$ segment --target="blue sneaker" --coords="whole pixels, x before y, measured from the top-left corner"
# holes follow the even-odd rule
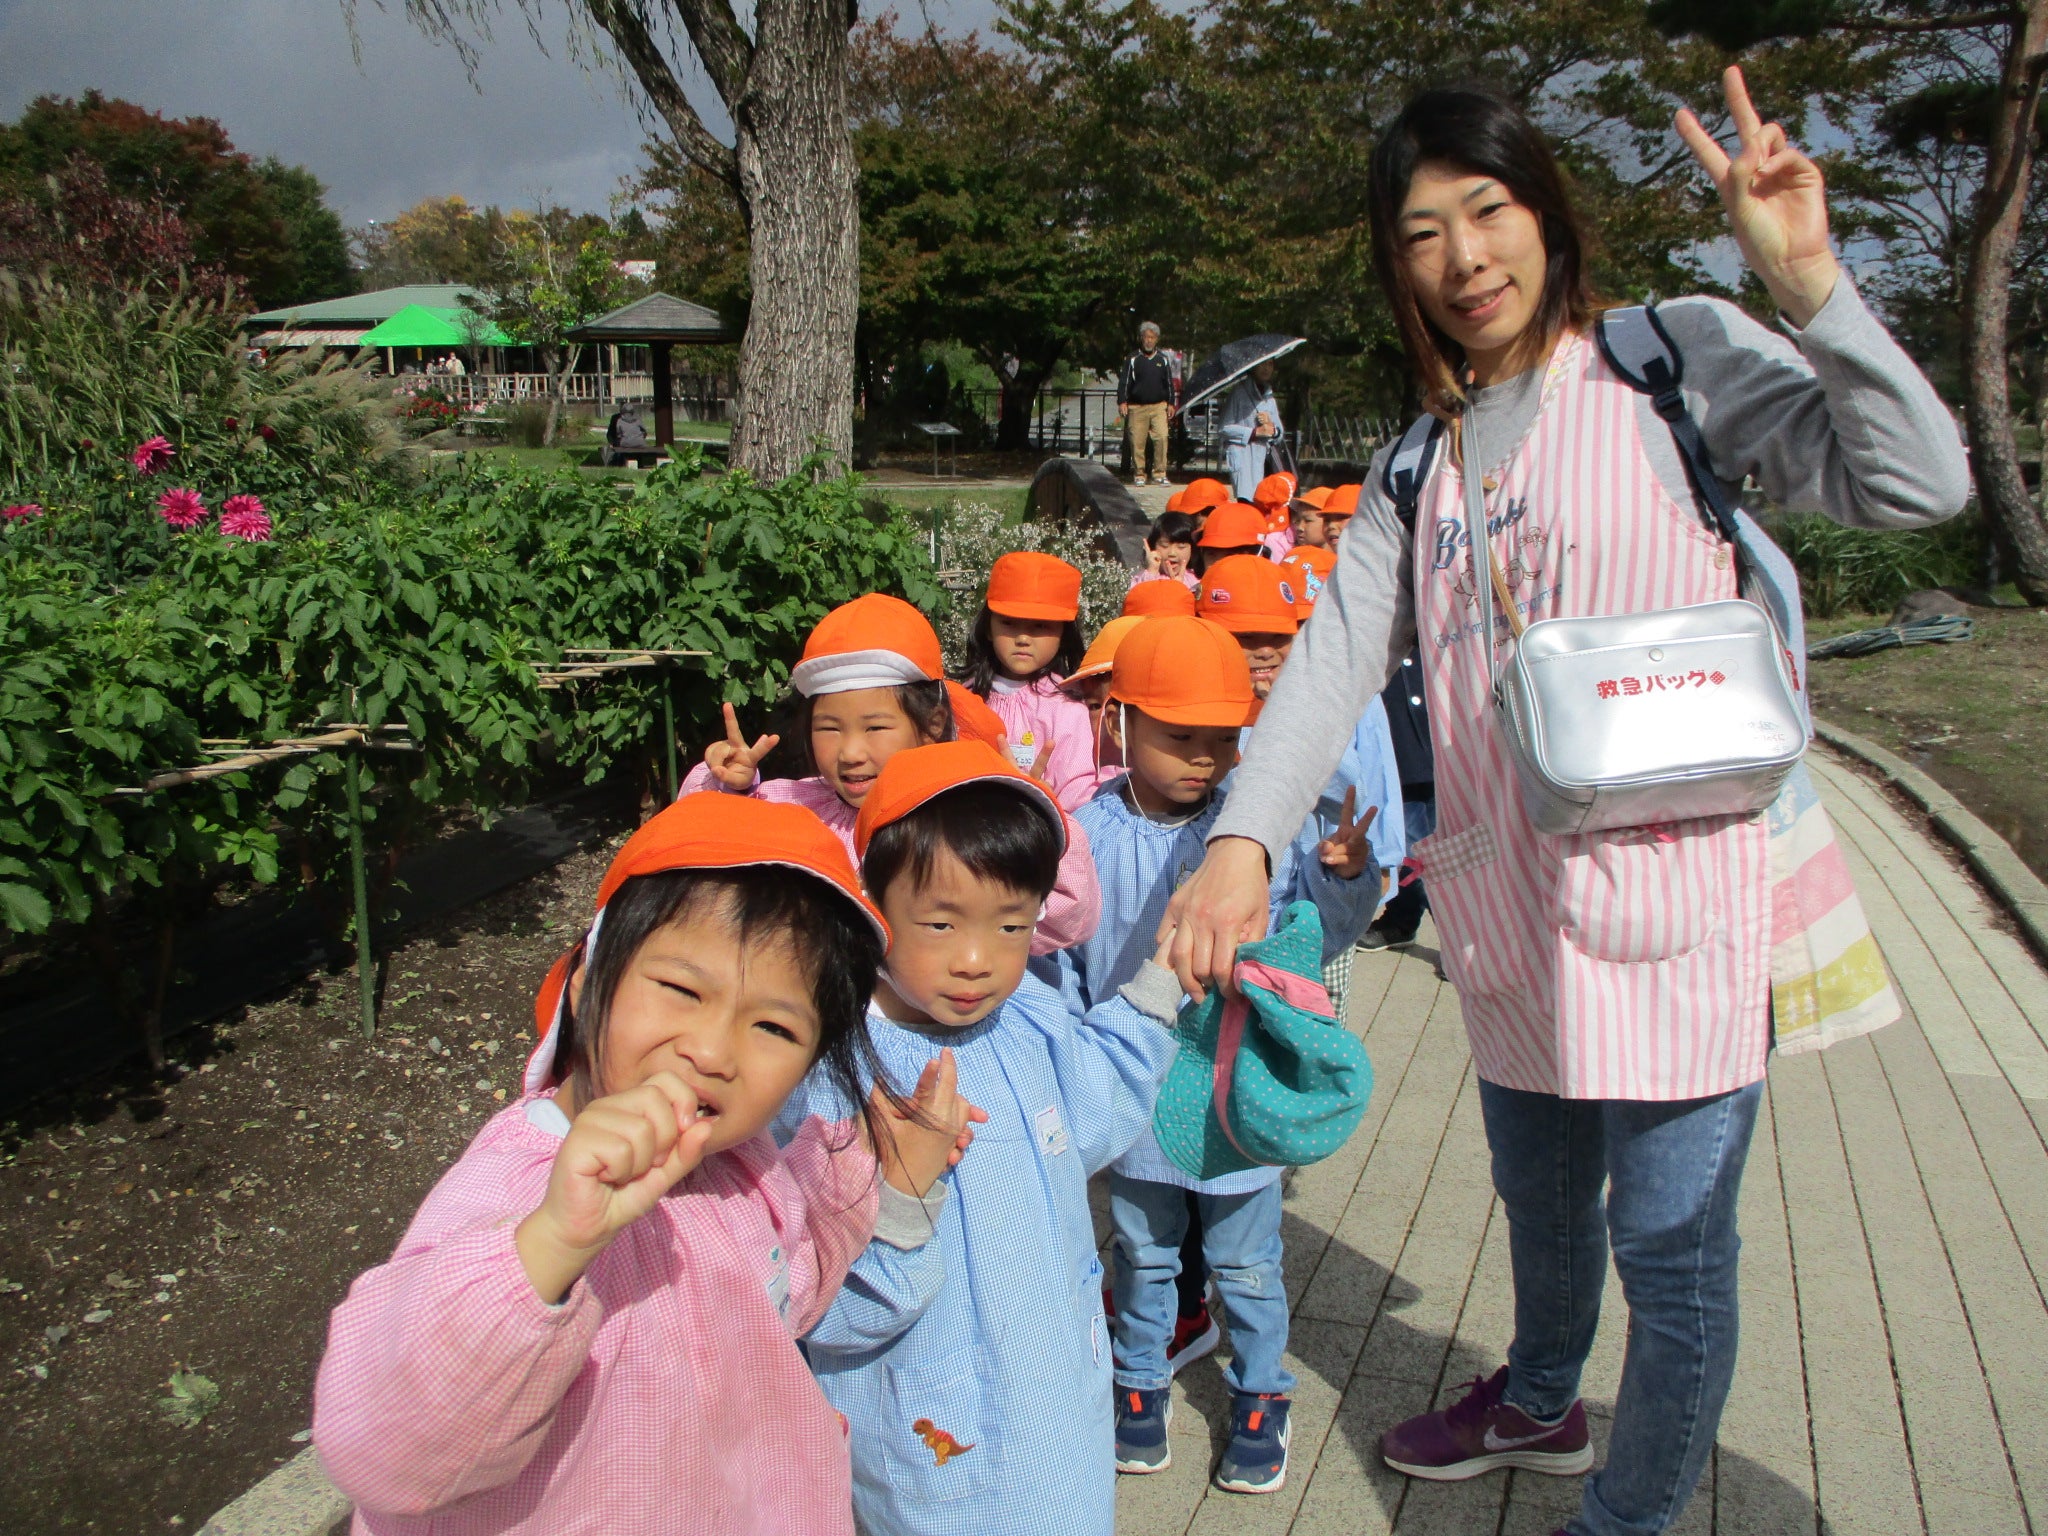
[[[1231,1438],[1213,1480],[1218,1489],[1245,1494],[1264,1494],[1280,1491],[1285,1485],[1288,1456],[1290,1399],[1282,1394],[1233,1394]]]
[[[1116,1388],[1115,1447],[1116,1468],[1119,1473],[1146,1474],[1164,1471],[1171,1466],[1171,1451],[1167,1433],[1172,1414],[1171,1388],[1147,1391],[1123,1386]]]

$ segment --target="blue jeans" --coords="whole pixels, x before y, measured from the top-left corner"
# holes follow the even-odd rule
[[[1610,1243],[1631,1316],[1608,1460],[1585,1484],[1581,1511],[1568,1527],[1573,1536],[1645,1536],[1666,1530],[1681,1515],[1713,1447],[1738,1354],[1737,1197],[1763,1084],[1708,1098],[1681,1102],[1579,1101],[1500,1087],[1481,1080],[1481,1100],[1496,1189],[1508,1213],[1516,1323],[1504,1398],[1530,1416],[1549,1421],[1566,1412],[1578,1394],[1580,1373],[1595,1336]]]
[[[1252,1193],[1232,1195],[1195,1194],[1204,1232],[1205,1265],[1216,1279],[1230,1331],[1233,1357],[1223,1375],[1232,1392],[1290,1393],[1297,1379],[1282,1364],[1290,1325],[1282,1272],[1282,1189],[1278,1180]],[[1117,1385],[1155,1391],[1170,1385],[1167,1356],[1177,1312],[1175,1280],[1180,1270],[1180,1247],[1188,1223],[1187,1192],[1179,1186],[1127,1178],[1114,1172],[1108,1175],[1114,1235],[1113,1297],[1117,1313],[1111,1331]]]

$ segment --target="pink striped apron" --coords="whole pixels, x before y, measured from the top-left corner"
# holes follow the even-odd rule
[[[1417,845],[1449,977],[1458,990],[1476,1067],[1490,1083],[1573,1098],[1688,1099],[1735,1089],[1763,1076],[1769,1036],[1772,918],[1767,830],[1762,817],[1684,821],[1657,828],[1551,838],[1529,826],[1491,707],[1459,467],[1446,456],[1425,491],[1416,521],[1416,612],[1435,748],[1438,831]],[[1537,418],[1520,444],[1482,441],[1491,538],[1517,604],[1526,619],[1655,610],[1736,596],[1733,562],[1690,505],[1675,504],[1656,477],[1637,430],[1636,393],[1613,374],[1587,337],[1565,339],[1552,361]]]

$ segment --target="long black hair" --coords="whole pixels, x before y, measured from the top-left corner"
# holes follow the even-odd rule
[[[834,894],[821,882],[778,867],[754,866],[731,869],[683,869],[634,877],[621,885],[608,902],[594,952],[584,957],[581,997],[572,1005],[566,992],[556,1068],[574,1082],[579,1104],[605,1093],[604,1045],[608,1016],[619,986],[645,941],[659,929],[703,914],[723,919],[743,950],[780,941],[807,972],[819,1024],[818,1050],[811,1071],[822,1071],[841,1096],[865,1116],[874,1145],[886,1146],[890,1132],[867,1104],[868,1084],[879,1084],[893,1107],[907,1113],[910,1107],[889,1086],[866,1027],[865,1016],[885,950],[878,934],[846,897]]]
[[[1427,319],[1416,299],[1404,260],[1400,215],[1416,171],[1428,163],[1493,178],[1539,218],[1547,259],[1545,279],[1533,322],[1517,346],[1517,359],[1525,363],[1546,353],[1564,328],[1584,329],[1599,307],[1587,270],[1587,240],[1564,177],[1544,135],[1519,107],[1489,88],[1459,87],[1427,89],[1410,100],[1380,137],[1371,159],[1368,198],[1375,270],[1398,326],[1406,356],[1425,392],[1454,395],[1465,360],[1463,348]]]
[[[983,698],[989,697],[996,679],[1009,676],[997,662],[993,648],[991,627],[992,611],[984,602],[974,620],[965,649],[965,662],[959,679],[970,691]],[[1061,631],[1059,647],[1052,661],[1037,676],[1056,673],[1066,677],[1078,668],[1086,649],[1086,642],[1077,620],[1066,620]]]

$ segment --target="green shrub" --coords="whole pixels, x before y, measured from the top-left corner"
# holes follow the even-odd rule
[[[505,412],[505,427],[507,442],[534,450],[546,446],[547,425],[550,408],[545,400],[523,400],[510,405]]]
[[[1981,524],[1974,511],[1925,531],[1883,532],[1843,527],[1820,515],[1781,516],[1768,520],[1765,526],[1799,570],[1804,607],[1811,616],[1824,619],[1844,613],[1887,613],[1909,592],[1935,587],[1975,585],[1980,576]]]
[[[1029,520],[1008,523],[999,510],[983,503],[956,503],[932,510],[928,518],[937,538],[940,568],[958,594],[949,611],[935,620],[950,668],[962,666],[966,642],[984,593],[990,568],[1002,554],[1019,550],[1043,551],[1080,568],[1083,575],[1080,620],[1083,635],[1091,639],[1100,626],[1120,612],[1133,573],[1120,563],[1104,558],[1088,537],[1056,525]]]

